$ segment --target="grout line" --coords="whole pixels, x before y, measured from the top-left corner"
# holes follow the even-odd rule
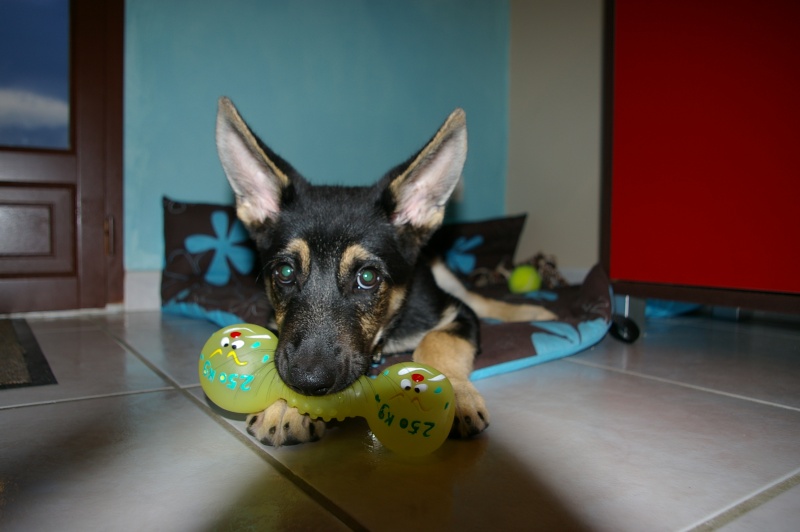
[[[201,385],[191,385],[184,387],[150,361],[126,341],[105,327],[100,326],[104,332],[163,379],[173,386],[165,390],[175,390],[179,392],[197,406],[212,419],[249,448],[312,500],[318,504],[353,530],[368,530],[352,516],[315,488],[292,471],[275,457],[259,448],[253,441],[242,434],[218,416],[200,399],[189,391]]]
[[[800,468],[773,482],[765,487],[742,498],[716,513],[700,522],[683,529],[686,532],[703,532],[717,530],[726,525],[731,523],[775,498],[800,484]]]
[[[746,396],[682,382],[637,372],[618,368],[610,366],[567,357],[564,360],[571,363],[592,367],[626,375],[634,376],[663,383],[674,385],[682,387],[737,399],[792,411],[796,412],[800,412],[800,408]]]
[[[160,387],[141,390],[134,390],[119,392],[73,397],[54,399],[24,403],[19,403],[11,405],[0,406],[0,411],[5,410],[9,410],[34,406],[48,405],[66,403],[90,400],[117,397],[136,395],[158,392],[169,391],[175,390],[170,387]]]
[[[189,398],[216,423],[251,450],[261,459],[271,466],[297,488],[352,530],[364,531],[369,530],[354,517],[294,472],[277,458],[261,447],[251,438],[237,430],[220,416],[214,413],[212,409],[199,398],[186,391]]]
[[[148,359],[126,341],[106,327],[101,325],[101,329],[128,352],[134,356],[147,367],[163,380],[172,386],[173,389],[182,390],[182,386],[173,378]]]

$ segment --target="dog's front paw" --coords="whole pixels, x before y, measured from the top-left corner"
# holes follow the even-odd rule
[[[261,413],[248,415],[247,422],[247,432],[266,445],[277,447],[316,441],[322,437],[325,431],[325,424],[323,420],[313,419],[307,415],[302,414],[295,408],[291,407],[283,400],[278,400]]]
[[[461,438],[467,438],[478,434],[486,429],[489,425],[489,415],[483,398],[471,382],[467,382],[453,383],[455,395],[455,400],[456,410],[452,428],[450,433],[450,437]]]

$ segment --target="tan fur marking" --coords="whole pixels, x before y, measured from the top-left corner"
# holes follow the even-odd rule
[[[454,424],[454,431],[461,437],[470,437],[483,431],[489,426],[490,417],[483,398],[469,378],[473,368],[475,349],[469,342],[446,331],[451,325],[441,330],[429,332],[422,340],[412,356],[414,360],[432,366],[446,375],[453,386],[456,409]]]
[[[407,290],[405,286],[393,286],[390,291],[389,298],[388,317],[394,317],[401,308],[406,298]]]
[[[426,231],[432,232],[433,231],[441,226],[444,219],[445,211],[443,206],[439,211],[428,220],[427,223],[423,224],[420,228]]]
[[[383,351],[387,354],[396,354],[411,351],[417,348],[429,332],[425,331],[414,335],[405,337],[399,340],[389,340],[384,347]],[[444,311],[440,320],[432,330],[445,331],[450,327],[457,314],[457,309],[454,307],[450,307]]]
[[[551,321],[557,318],[555,314],[541,306],[522,304],[512,304],[484,297],[469,291],[465,301],[481,318],[489,318],[507,322],[542,321]]]
[[[454,381],[467,381],[473,368],[473,361],[475,349],[468,341],[453,335],[445,330],[430,331],[422,340],[412,356],[414,360],[422,363],[429,364],[443,373],[450,379]]]
[[[376,316],[371,314],[365,314],[360,316],[359,317],[359,322],[361,326],[361,332],[366,334],[368,336],[373,337],[377,335],[381,328],[382,324]]]
[[[309,245],[304,239],[297,238],[290,241],[285,250],[289,254],[296,256],[300,263],[300,268],[303,273],[307,275],[310,271],[311,259],[311,255]]]
[[[365,248],[358,244],[352,244],[346,248],[341,257],[339,268],[339,275],[341,279],[346,278],[354,268],[354,265],[359,262],[364,262],[373,258],[372,254],[368,252]]]
[[[383,315],[383,321],[375,334],[372,346],[374,348],[377,346],[379,341],[383,339],[385,328],[401,308],[404,302],[406,294],[406,286],[391,286],[386,296],[388,299],[387,311]],[[406,351],[416,346],[416,342],[412,345],[404,350]],[[386,350],[386,346],[384,346],[383,352],[387,353],[391,352]]]
[[[283,312],[276,309],[275,312],[275,321],[276,325],[279,330],[282,328],[284,320],[284,314]]]

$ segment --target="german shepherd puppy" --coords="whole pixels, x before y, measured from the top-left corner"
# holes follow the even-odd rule
[[[460,179],[467,152],[466,114],[457,108],[423,149],[369,187],[313,186],[253,134],[228,98],[220,98],[216,131],[218,154],[236,198],[237,214],[250,233],[261,256],[268,295],[274,311],[274,323],[280,340],[274,357],[279,374],[289,387],[305,395],[324,395],[342,390],[366,373],[372,362],[383,355],[413,351],[414,360],[431,365],[449,377],[455,390],[456,414],[451,436],[468,437],[482,432],[490,422],[483,398],[469,380],[479,345],[478,315],[516,321],[552,319],[554,315],[541,307],[511,305],[489,300],[467,291],[440,262],[432,263],[420,253],[431,235],[442,223],[446,203]],[[278,446],[318,440],[325,431],[324,422],[310,418],[280,400],[263,411],[247,417],[248,432],[266,445]]]

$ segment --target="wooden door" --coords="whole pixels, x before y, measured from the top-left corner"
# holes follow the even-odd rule
[[[70,141],[66,149],[25,149],[0,147],[0,312],[19,312],[104,307],[108,304],[122,301],[121,217],[122,213],[122,57],[124,0],[72,0],[70,7]]]

